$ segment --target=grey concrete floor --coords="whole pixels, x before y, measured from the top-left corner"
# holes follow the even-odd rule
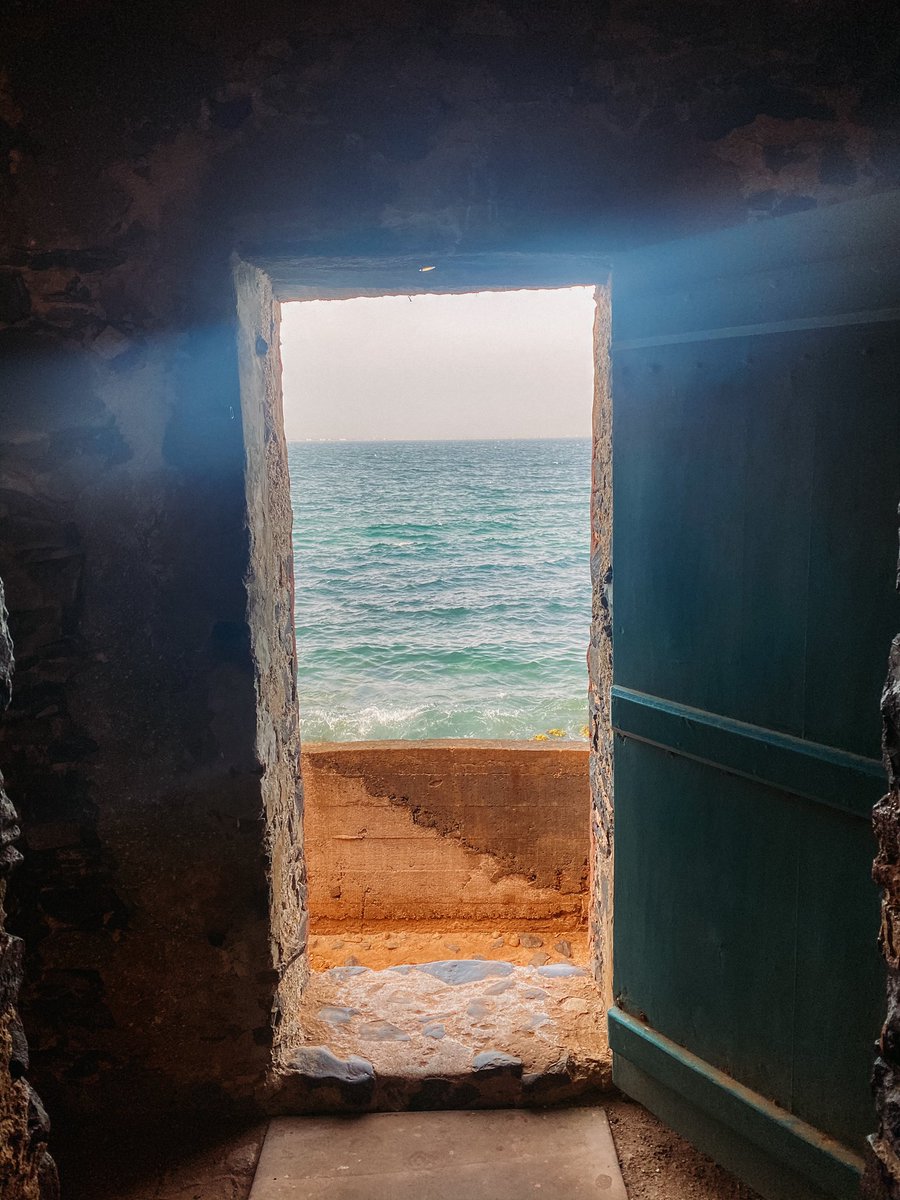
[[[554,1111],[497,1110],[370,1114],[358,1117],[292,1117],[271,1121],[249,1200],[526,1200],[628,1200],[606,1115],[602,1108],[576,1108]]]

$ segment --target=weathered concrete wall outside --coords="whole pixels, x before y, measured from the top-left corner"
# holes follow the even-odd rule
[[[26,937],[29,960],[22,1007],[33,1048],[31,1075],[58,1124],[76,1140],[110,1120],[201,1109],[254,1096],[269,1062],[273,971],[263,813],[268,785],[258,739],[260,707],[246,584],[251,568],[232,251],[286,240],[300,253],[330,256],[544,250],[601,252],[831,203],[900,185],[896,81],[897,5],[830,0],[767,9],[701,3],[520,4],[271,4],[256,10],[229,1],[188,5],[50,2],[0,10],[0,352],[0,559],[21,666],[0,753],[22,820],[26,858],[10,892],[10,926]],[[289,941],[301,943],[299,902]]]
[[[361,929],[392,922],[403,926],[423,921],[448,930],[487,921],[498,928],[524,927],[531,922],[565,928],[580,925],[585,917],[589,823],[588,747],[570,742],[547,748],[526,743],[472,741],[321,743],[305,746],[302,757],[311,925],[315,932],[341,925]]]
[[[41,1101],[24,1077],[29,1065],[29,1051],[17,1005],[23,974],[23,942],[6,931],[5,900],[9,873],[21,862],[21,855],[14,845],[19,835],[18,816],[4,789],[3,776],[0,772],[0,1195],[6,1200],[54,1200],[58,1195],[58,1183],[55,1165],[47,1150],[49,1122]],[[3,586],[0,581],[0,717],[10,701],[13,666],[12,642],[9,636]]]

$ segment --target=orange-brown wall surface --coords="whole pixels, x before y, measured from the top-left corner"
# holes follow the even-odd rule
[[[338,925],[360,928],[381,923],[435,922],[447,927],[486,922],[501,927],[538,921],[574,928],[585,920],[589,834],[588,746],[570,742],[547,746],[523,742],[455,741],[322,743],[305,746],[302,756],[311,928],[323,931]]]

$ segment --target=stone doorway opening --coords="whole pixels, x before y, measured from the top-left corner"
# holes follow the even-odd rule
[[[537,740],[434,738],[303,742],[303,848],[296,824],[284,856],[302,870],[305,947],[282,974],[277,1065],[286,1075],[286,1107],[297,1111],[545,1103],[581,1095],[609,1083],[604,996],[597,970],[604,961],[607,896],[597,860],[608,861],[608,845],[597,846],[598,818],[590,800],[589,756],[595,779],[603,777],[603,705],[596,702],[604,682],[594,675],[591,720],[568,739],[536,727]],[[596,581],[598,491],[608,484],[609,457],[595,439],[599,395],[605,399],[609,296],[605,286],[592,290],[594,403],[591,569]],[[276,281],[273,331],[277,331],[277,300],[397,295],[374,278],[362,280],[358,263],[347,268],[355,281],[348,287],[326,270],[301,285]],[[279,517],[283,519],[290,457],[285,441],[280,380],[268,380],[267,479],[279,496]],[[487,288],[451,285],[447,291],[511,290],[490,281]],[[548,287],[560,286],[547,262],[540,263]],[[588,506],[585,502],[585,573],[587,577]]]

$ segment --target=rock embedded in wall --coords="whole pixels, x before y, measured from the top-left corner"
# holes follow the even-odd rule
[[[28,1047],[17,1005],[23,977],[24,954],[22,941],[6,932],[4,904],[9,873],[22,859],[14,844],[19,836],[18,820],[0,773],[0,1195],[5,1200],[54,1200],[59,1195],[55,1164],[48,1153],[49,1121],[40,1099],[24,1077],[29,1067]],[[10,699],[13,664],[12,642],[9,635],[2,582],[0,582],[0,714],[6,709]]]

